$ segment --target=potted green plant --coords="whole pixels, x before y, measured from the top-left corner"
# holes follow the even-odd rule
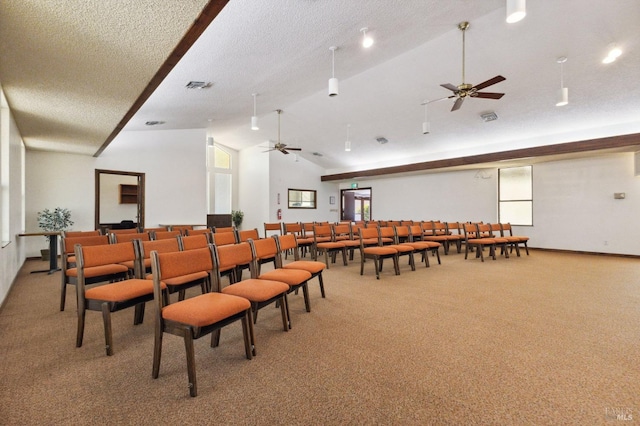
[[[38,226],[45,232],[58,232],[66,230],[75,223],[71,219],[71,212],[67,209],[56,207],[53,211],[45,209],[37,213]],[[42,260],[49,260],[50,253],[49,252],[49,248],[41,250]],[[45,236],[47,242],[49,242],[50,236]]]
[[[241,225],[243,220],[244,214],[241,210],[232,210],[231,216],[233,224],[236,228],[240,228]]]

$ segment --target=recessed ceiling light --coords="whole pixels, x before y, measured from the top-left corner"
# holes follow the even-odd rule
[[[146,124],[144,125],[151,126],[160,125],[166,123],[163,121],[148,121],[144,123]]]
[[[611,44],[608,48],[607,56],[602,60],[602,63],[607,64],[614,62],[622,53],[622,50],[617,45],[613,44]]]
[[[212,84],[210,82],[196,81],[189,81],[185,87],[188,89],[203,89],[211,87]]]

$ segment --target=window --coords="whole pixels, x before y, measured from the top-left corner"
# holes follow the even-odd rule
[[[504,223],[510,223],[513,225],[520,225],[529,226],[533,225],[532,216],[532,166],[499,169],[499,186],[498,191],[499,195],[498,218],[499,222]]]
[[[10,242],[10,178],[10,113],[6,99],[0,88],[0,185],[1,189],[0,198],[0,238],[3,248]]]
[[[316,209],[316,191],[314,190],[288,189],[288,208],[312,209]]]
[[[208,146],[208,195],[209,213],[216,214],[230,214],[232,209],[232,155],[216,143]],[[209,166],[213,163],[213,167]]]

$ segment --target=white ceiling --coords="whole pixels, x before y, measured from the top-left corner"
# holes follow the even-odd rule
[[[505,24],[505,0],[359,0],[284,0],[274,1],[231,0],[126,126],[125,130],[208,128],[218,143],[240,149],[277,140],[277,109],[282,109],[281,142],[303,149],[301,156],[322,166],[330,173],[499,151],[615,135],[640,132],[640,85],[636,82],[640,69],[640,31],[637,24],[640,6],[637,0],[596,1],[568,0],[529,0],[526,19],[516,24]],[[153,18],[140,30],[140,21],[127,18],[144,14],[125,12],[121,9],[138,9],[129,2],[118,2],[118,40],[104,28],[94,29],[88,20],[66,23],[76,31],[88,26],[96,35],[107,34],[96,52],[63,52],[69,65],[82,58],[83,68],[94,69],[101,61],[99,53],[106,49],[122,53],[112,62],[124,67],[117,76],[102,75],[95,88],[84,86],[77,88],[83,99],[70,99],[72,106],[63,108],[66,115],[94,113],[97,124],[102,109],[122,118],[151,76],[147,69],[158,68],[158,59],[139,76],[122,63],[123,58],[136,65],[138,52],[155,52],[158,58],[165,58],[198,13],[204,1],[190,1],[178,24],[173,23],[170,41],[155,39],[164,24]],[[95,154],[117,122],[110,118],[111,130],[85,142],[65,143],[65,134],[48,139],[47,121],[39,116],[39,109],[27,114],[28,102],[39,102],[43,112],[52,113],[43,103],[51,90],[36,81],[54,70],[31,70],[24,83],[29,93],[14,84],[6,85],[6,75],[14,82],[12,67],[5,62],[6,42],[0,41],[0,78],[28,148]],[[440,83],[462,84],[462,35],[456,25],[465,19],[472,23],[466,34],[466,82],[476,84],[500,74],[507,80],[484,90],[507,93],[501,100],[467,99],[460,110],[451,113],[452,99],[428,105],[431,134],[421,134],[425,111],[421,103],[451,94]],[[564,67],[564,81],[569,90],[569,106],[555,107],[556,93],[560,86],[559,56],[569,57]],[[338,46],[335,56],[335,75],[340,81],[340,95],[328,97],[326,84],[331,76],[331,46]],[[624,54],[611,65],[600,63],[612,41],[622,47]],[[248,129],[253,109],[252,93],[256,92],[260,131]],[[376,43],[369,49],[362,48],[360,28],[367,26]],[[70,140],[77,129],[91,130],[91,122],[65,123]],[[184,87],[191,80],[211,82],[213,87],[203,90],[189,90]],[[495,110],[499,120],[484,124],[479,114]],[[352,152],[343,151],[349,124]],[[40,121],[38,137],[25,131]],[[166,122],[159,126],[144,126],[150,119]],[[390,141],[383,146],[375,141],[381,135]],[[149,9],[166,2],[146,1]],[[35,54],[48,57],[40,48]],[[71,2],[57,1],[66,8]],[[176,8],[165,6],[173,14]],[[8,31],[0,29],[0,38]]]

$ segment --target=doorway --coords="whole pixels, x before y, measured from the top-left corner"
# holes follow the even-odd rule
[[[104,229],[144,228],[145,204],[145,173],[95,169],[95,229],[106,230]]]
[[[361,188],[357,189],[345,189],[341,190],[341,220],[346,221],[367,221],[371,220],[371,188]]]

